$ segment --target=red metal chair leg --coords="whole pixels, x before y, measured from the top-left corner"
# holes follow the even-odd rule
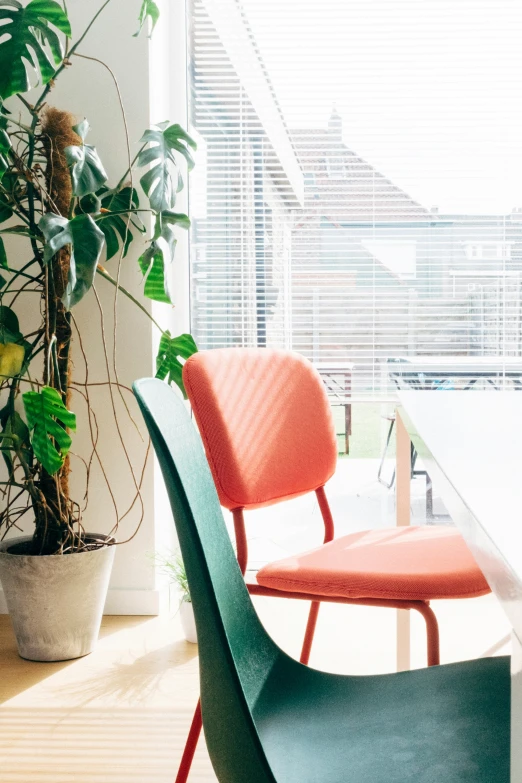
[[[190,730],[186,742],[175,783],[186,783],[191,768],[194,755],[201,732],[202,726],[201,703],[199,698],[194,714]],[[246,571],[248,558],[248,546],[244,522],[243,508],[233,509],[233,517],[235,532],[237,551],[237,558],[241,571],[244,577]]]
[[[440,646],[438,622],[436,617],[428,602],[424,602],[413,607],[423,615],[426,624],[427,636],[427,652],[428,666],[440,665]]]
[[[300,662],[304,664],[308,664],[316,626],[320,606],[320,602],[314,600],[311,604],[307,625],[305,636],[300,658]]]
[[[201,702],[198,699],[191,726],[185,745],[180,765],[178,771],[175,783],[186,783],[192,764],[193,759],[201,731],[202,727]]]

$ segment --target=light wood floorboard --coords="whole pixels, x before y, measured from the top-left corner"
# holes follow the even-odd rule
[[[98,646],[94,654],[73,662],[49,664],[28,663],[18,657],[8,617],[0,616],[0,782],[5,783],[173,783],[197,694],[197,647],[183,641],[178,617],[105,617]],[[311,664],[319,668],[357,674],[391,670],[394,660],[394,613],[386,610],[331,606],[322,607]],[[441,623],[443,659],[447,661],[479,655],[493,648],[495,653],[507,651],[502,642],[508,626],[492,597],[466,602],[439,602],[436,607]],[[270,633],[291,654],[298,655],[308,606],[300,602],[258,599],[257,608]],[[198,749],[190,783],[210,783],[215,780],[203,742]],[[423,665],[424,641],[422,625],[413,622],[412,643],[414,665]]]

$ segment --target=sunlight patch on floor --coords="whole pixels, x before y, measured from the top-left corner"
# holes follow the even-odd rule
[[[29,663],[18,658],[8,617],[0,616],[0,782],[5,783],[173,783],[198,692],[197,647],[183,641],[178,615],[158,618],[105,617],[100,641],[94,654],[73,662],[50,664]],[[392,671],[394,666],[395,611],[323,604],[310,665],[325,670],[356,674]],[[438,602],[434,605],[440,621],[443,662],[477,656],[495,647],[495,654],[508,651],[509,644],[503,644],[509,627],[492,595],[470,601]],[[270,634],[291,654],[298,657],[309,606],[305,602],[258,598],[255,605]],[[216,782],[203,743],[199,744],[190,783]],[[425,647],[422,621],[412,623],[413,666],[424,666]]]

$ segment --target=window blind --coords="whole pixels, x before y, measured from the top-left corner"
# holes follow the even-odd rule
[[[385,398],[400,384],[425,388],[517,388],[522,371],[522,4],[515,0],[325,0],[188,0],[190,112],[192,131],[200,146],[190,189],[193,334],[201,348],[240,345],[288,347],[305,354],[324,373],[348,379],[353,398]]]

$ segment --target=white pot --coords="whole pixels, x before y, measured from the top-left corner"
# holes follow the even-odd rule
[[[7,550],[14,545],[30,541],[30,537],[20,537],[0,543],[0,577],[17,642],[19,654],[23,658],[38,661],[55,661],[72,659],[86,655],[92,651],[97,640],[115,552],[115,546],[105,546],[91,551],[62,555],[39,556],[10,554]],[[99,539],[104,536],[92,536]]]
[[[182,600],[180,607],[180,612],[181,622],[185,638],[188,642],[197,644],[197,638],[196,627],[192,603],[190,601]]]

